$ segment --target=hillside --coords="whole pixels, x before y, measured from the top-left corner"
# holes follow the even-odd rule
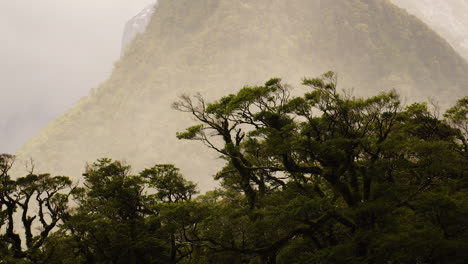
[[[434,97],[445,105],[462,95],[467,86],[468,65],[449,45],[422,22],[386,0],[294,0],[290,1],[270,0],[160,0],[145,33],[137,36],[115,67],[111,77],[101,85],[95,88],[73,108],[43,129],[41,133],[25,144],[16,154],[21,158],[33,157],[37,170],[69,175],[78,178],[86,163],[103,156],[127,161],[138,169],[158,163],[176,163],[188,178],[198,181],[205,191],[212,183],[211,175],[219,169],[215,154],[194,142],[176,141],[175,132],[184,129],[191,121],[188,117],[171,109],[170,105],[182,93],[201,92],[209,101],[238,89],[246,84],[258,84],[273,76],[283,77],[286,82],[297,84],[304,76],[314,76],[330,69],[339,72],[341,88],[354,88],[356,94],[376,93],[384,89],[395,88],[411,99]]]
[[[426,23],[449,42],[464,58],[468,60],[468,0],[447,0],[443,1],[437,0],[390,0],[395,4],[405,9],[410,13],[415,15]]]

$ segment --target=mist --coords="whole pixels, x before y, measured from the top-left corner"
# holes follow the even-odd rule
[[[7,0],[0,2],[0,34],[2,41],[0,52],[0,81],[1,85],[0,122],[0,152],[14,153],[25,141],[38,133],[41,128],[71,107],[83,96],[87,95],[91,88],[106,80],[113,68],[113,64],[120,56],[122,35],[125,23],[145,7],[152,4],[155,0],[79,0],[41,0]]]

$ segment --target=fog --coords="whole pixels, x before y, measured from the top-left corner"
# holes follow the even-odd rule
[[[0,5],[0,35],[1,39],[0,58],[0,153],[7,152],[12,153],[27,140],[38,133],[41,128],[72,106],[81,97],[87,94],[89,90],[107,78],[120,54],[122,35],[125,23],[145,7],[152,4],[155,0],[40,0],[1,0]]]
[[[0,34],[4,37],[0,66],[2,88],[0,151],[14,153],[20,161],[34,159],[36,171],[69,176],[79,181],[86,164],[103,157],[126,161],[137,171],[159,163],[174,163],[204,191],[213,186],[212,175],[222,166],[214,153],[196,143],[176,140],[175,134],[192,124],[193,120],[169,107],[180,93],[201,92],[209,102],[247,84],[257,85],[275,75],[295,86],[304,76],[313,77],[329,70],[339,72],[341,88],[355,91],[357,95],[375,94],[382,90],[396,89],[405,100],[423,100],[437,96],[442,106],[448,105],[466,93],[468,65],[444,40],[422,22],[386,1],[338,1],[300,0],[295,2],[262,0],[238,1],[227,0],[179,1],[161,1],[147,31],[136,39],[116,66],[111,78],[106,79],[119,55],[125,23],[153,1],[62,1],[56,5],[51,0],[36,2],[15,1],[1,4]],[[72,106],[93,87],[93,95]],[[431,7],[422,1],[418,9]]]

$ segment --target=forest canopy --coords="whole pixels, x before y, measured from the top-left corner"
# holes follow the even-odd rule
[[[425,102],[403,106],[396,91],[388,91],[365,99],[338,90],[336,73],[328,72],[321,76],[302,80],[308,91],[300,96],[292,96],[291,87],[276,77],[259,86],[247,86],[212,103],[207,103],[201,95],[180,97],[173,107],[194,117],[197,123],[176,134],[179,139],[199,141],[225,159],[225,165],[214,177],[221,184],[218,189],[199,195],[195,184],[185,179],[174,165],[159,164],[135,174],[122,162],[102,158],[86,169],[82,186],[75,185],[67,177],[29,174],[16,179],[8,174],[15,157],[5,154],[0,157],[0,263],[289,263],[463,263],[468,257],[468,226],[467,127],[468,97],[462,98],[442,115]]]

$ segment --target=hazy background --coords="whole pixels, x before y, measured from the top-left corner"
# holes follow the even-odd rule
[[[13,153],[27,140],[38,134],[40,129],[70,108],[93,87],[97,86],[107,78],[120,54],[122,36],[125,23],[155,0],[0,0],[0,149],[0,153],[6,152]],[[391,0],[415,14],[425,13],[431,14],[425,21],[440,26],[439,32],[456,46],[457,42],[468,40],[455,38],[448,34],[442,34],[449,29],[461,29],[456,32],[466,32],[467,20],[463,20],[468,0],[439,1],[435,0]],[[442,8],[450,5],[453,9]],[[461,14],[454,12],[461,10]]]
[[[12,153],[28,139],[37,134],[40,129],[73,105],[82,96],[86,95],[90,89],[106,79],[112,70],[113,64],[120,56],[121,40],[125,23],[145,7],[152,4],[155,0],[0,0],[0,145],[0,153]]]

